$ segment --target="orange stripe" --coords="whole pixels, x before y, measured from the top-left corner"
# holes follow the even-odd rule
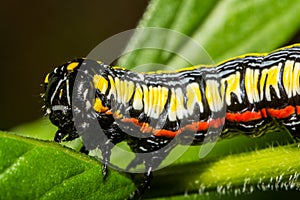
[[[265,108],[264,107],[261,111],[263,117],[266,118],[267,118],[267,112]]]
[[[207,130],[209,127],[209,122],[192,122],[192,123],[185,126],[186,128],[187,129],[191,131],[200,131]]]
[[[246,111],[243,113],[226,113],[226,120],[233,122],[246,122],[254,120],[257,120],[262,118],[262,115],[265,115],[261,112]]]
[[[290,116],[295,113],[295,109],[294,106],[286,106],[285,108],[281,109],[276,109],[268,108],[267,110],[268,116],[277,118],[278,119],[286,118]]]
[[[140,131],[143,133],[152,133],[156,136],[161,137],[167,137],[172,138],[179,134],[185,130],[193,131],[195,132],[208,130],[210,128],[218,128],[224,125],[225,121],[225,118],[210,119],[206,121],[197,122],[193,122],[183,127],[176,131],[172,131],[164,129],[155,129],[148,124],[144,122],[140,123],[137,118],[123,118],[121,121],[124,123],[132,123],[140,127]],[[251,111],[246,111],[242,113],[226,113],[226,120],[233,122],[247,122],[255,120],[258,120],[262,118],[270,117],[274,117],[278,119],[286,118],[290,116],[295,113],[295,107],[291,106],[288,106],[282,109],[275,109],[271,108],[263,109],[260,111],[255,112]],[[300,114],[300,106],[296,106],[297,114]]]
[[[160,130],[156,130],[154,131],[154,135],[158,137],[166,137],[173,138],[177,135],[181,133],[181,129],[177,130],[179,131],[173,131],[175,132],[163,129]]]
[[[260,111],[256,112],[250,111],[246,111],[243,113],[226,113],[226,120],[234,122],[246,122],[256,120],[258,120],[262,118],[273,117],[279,119],[286,118],[290,116],[295,113],[295,108],[292,106],[286,106],[285,108],[281,109],[275,109],[271,108],[263,109]],[[297,111],[297,114],[300,114],[300,106],[298,106],[296,107]]]
[[[109,110],[104,113],[107,115],[112,115],[114,113],[110,110]]]
[[[300,114],[300,106],[296,106],[296,110],[298,115]]]
[[[150,126],[148,125],[150,124],[143,122],[141,123],[137,120],[139,119],[133,118],[123,118],[121,121],[125,123],[132,123],[140,127],[140,131],[143,133],[147,133],[152,132],[153,128]]]
[[[172,131],[164,129],[155,129],[152,127],[147,123],[142,123],[138,122],[138,120],[134,118],[125,118],[121,120],[124,123],[132,123],[140,127],[140,131],[144,133],[148,133],[152,132],[155,136],[162,137],[167,137],[172,138],[181,133],[182,131],[186,130],[195,131],[193,132],[202,131],[208,130],[209,127],[216,128],[220,127],[220,126],[224,125],[225,121],[225,118],[223,118],[211,119],[206,122],[192,122],[192,123],[185,126],[176,131]]]

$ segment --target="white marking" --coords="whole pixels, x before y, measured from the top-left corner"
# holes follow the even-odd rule
[[[86,111],[88,111],[92,106],[90,102],[88,101],[86,101]]]
[[[254,72],[254,77],[253,81],[255,81],[255,83],[253,82],[255,84],[256,88],[255,87],[253,98],[254,102],[258,102],[260,101],[259,94],[257,87],[258,81],[259,83],[259,78],[258,78],[260,74],[260,73],[259,69],[255,69]]]
[[[60,105],[56,105],[52,106],[52,111],[61,111],[65,114],[68,110],[68,106]],[[48,110],[47,108],[47,112],[48,114]],[[51,112],[50,110],[49,115]]]
[[[136,98],[134,95],[133,99],[134,97],[133,102],[133,108],[136,110],[141,110],[143,107],[143,101],[142,103],[143,96],[140,98]],[[136,84],[136,88],[135,90],[142,93],[141,88],[139,84],[139,83]]]
[[[140,80],[143,81],[144,81],[144,75],[140,73],[137,73],[137,75],[138,75]]]
[[[184,118],[185,117],[187,117],[187,111],[184,107],[184,102],[183,102],[184,100],[183,93],[181,88],[176,88],[175,92],[176,104],[176,114],[177,116],[180,120]]]
[[[208,102],[209,108],[210,106],[211,111],[216,112],[221,111],[222,107],[223,109],[223,104],[224,96],[221,96],[219,90],[219,85],[220,85],[218,81],[216,80],[207,80],[206,83],[206,97]]]
[[[54,69],[54,73],[57,73],[58,68],[57,67]]]
[[[149,111],[149,93],[148,89],[146,85],[142,85],[143,91],[143,95],[144,109],[144,113],[147,115]]]
[[[88,89],[86,89],[83,93],[83,100],[86,100],[87,99]]]
[[[176,117],[176,98],[174,88],[171,88],[171,92],[170,103],[169,107],[170,105],[168,116],[169,120],[172,121],[172,122],[177,120]],[[175,106],[175,111],[174,109]]]
[[[54,93],[53,91],[53,95],[52,95],[50,100],[50,104],[52,104],[56,94],[61,84],[64,80],[59,80],[59,81],[56,87]]]
[[[294,83],[293,88],[293,96],[299,95],[300,94],[299,79],[300,75],[299,77],[300,71],[299,73],[300,69],[300,63],[296,62],[294,68],[294,69],[293,73],[294,71],[293,80],[294,78],[293,83]]]
[[[66,89],[67,97],[68,105],[72,106],[71,105],[70,95],[69,88],[69,79],[67,79],[66,82]]]

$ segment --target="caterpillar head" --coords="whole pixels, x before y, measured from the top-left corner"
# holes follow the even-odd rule
[[[53,124],[59,128],[55,136],[55,141],[59,142],[63,140],[71,140],[78,137],[75,129],[74,124],[72,113],[72,97],[73,87],[77,72],[78,67],[80,66],[84,59],[77,59],[55,68],[51,73],[47,74],[44,81],[45,92],[43,96],[46,113]]]

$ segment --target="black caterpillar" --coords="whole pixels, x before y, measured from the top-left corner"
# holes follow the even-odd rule
[[[46,76],[44,100],[51,122],[58,127],[55,137],[55,141],[59,142],[63,140],[69,141],[81,136],[88,150],[100,148],[103,155],[104,164],[103,173],[106,174],[112,146],[125,140],[135,153],[149,153],[147,159],[137,156],[127,168],[130,168],[144,162],[146,168],[145,179],[140,189],[140,193],[148,187],[152,170],[156,169],[172,148],[171,141],[177,136],[176,142],[183,143],[190,141],[194,144],[202,142],[206,136],[214,140],[218,137],[225,137],[232,131],[239,130],[249,135],[257,135],[260,129],[274,119],[287,128],[293,137],[300,138],[300,44],[296,44],[275,51],[269,54],[248,54],[225,61],[214,67],[205,67],[197,66],[172,72],[160,73],[138,73],[117,67],[111,67],[100,62],[87,59],[77,59],[56,68]],[[94,125],[100,125],[102,133],[95,132]],[[169,145],[164,151],[157,151]]]

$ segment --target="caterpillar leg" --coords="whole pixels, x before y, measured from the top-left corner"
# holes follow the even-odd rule
[[[67,132],[61,129],[58,129],[56,133],[55,134],[54,141],[58,143],[62,142],[63,141],[71,141],[79,137],[79,136],[76,131],[72,131],[71,133],[67,133]]]
[[[154,136],[150,138],[131,138],[128,144],[131,147],[132,151],[136,153],[136,156],[127,167],[126,170],[134,169],[139,164],[145,164],[145,171],[142,182],[138,186],[135,192],[131,195],[131,199],[139,199],[146,190],[150,188],[151,181],[153,176],[152,175],[152,171],[158,168],[159,166],[173,148],[175,147],[176,143],[174,142],[170,142],[171,140],[167,138],[159,138]],[[138,146],[135,144],[139,144]]]
[[[164,159],[167,156],[165,155],[153,155],[152,159],[151,160],[150,156],[146,159],[139,159],[141,158],[135,159],[134,159],[132,164],[131,162],[127,168],[128,169],[129,169],[134,166],[144,163],[146,168],[146,172],[145,172],[142,180],[138,186],[137,187],[137,188],[131,196],[130,199],[140,199],[143,194],[149,189],[150,189],[150,185],[152,181],[153,177],[153,173],[152,171],[158,167]]]
[[[106,143],[108,145],[105,145],[101,146],[102,155],[103,159],[103,164],[102,171],[103,179],[105,179],[107,177],[108,173],[108,165],[110,161],[111,151],[111,150],[113,147],[115,145],[108,140]]]
[[[83,145],[80,150],[80,152],[85,154],[88,155],[89,153],[89,149],[88,151],[84,145]]]
[[[151,184],[153,178],[153,174],[151,169],[149,169],[149,171],[144,174],[143,182],[141,182],[141,183],[138,187],[134,192],[134,193],[130,195],[129,199],[133,199],[134,200],[136,199],[140,199],[142,195],[143,195],[146,190],[150,188],[150,184]]]

